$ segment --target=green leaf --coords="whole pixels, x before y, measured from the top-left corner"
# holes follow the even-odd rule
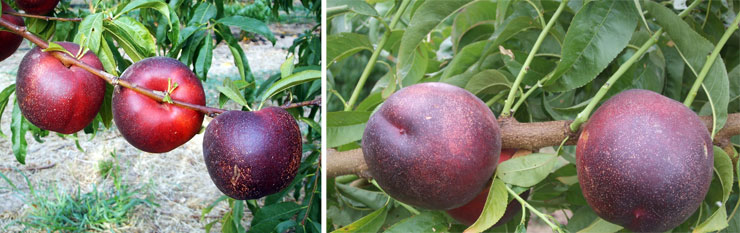
[[[593,80],[627,45],[637,24],[638,19],[633,6],[629,1],[612,0],[610,1],[591,1],[584,7],[580,9],[573,19],[564,40],[562,48],[562,59],[553,73],[551,79],[544,83],[545,90],[555,92],[567,91],[584,85]]]
[[[494,95],[500,92],[509,90],[511,85],[506,76],[497,70],[490,69],[482,71],[474,75],[466,85],[465,89],[469,91],[477,96],[481,97],[484,95]]]
[[[301,206],[294,202],[283,202],[272,205],[266,206],[255,213],[254,217],[251,223],[252,227],[248,232],[269,232],[273,231],[278,224],[282,221],[292,218],[295,214],[305,208]]]
[[[283,62],[280,68],[281,74],[281,78],[285,78],[292,74],[295,66],[294,54],[292,54],[285,60],[287,61]]]
[[[267,89],[263,95],[262,100],[263,102],[279,92],[280,92],[294,86],[313,81],[319,79],[321,76],[321,71],[315,70],[308,70],[296,73],[295,73],[274,83],[269,89]]]
[[[80,24],[78,31],[75,37],[74,43],[89,49],[98,55],[101,43],[102,33],[104,29],[103,25],[104,15],[103,13],[95,13],[97,14],[92,14],[85,17]]]
[[[438,230],[434,228],[438,224],[446,221],[445,216],[440,212],[424,212],[419,215],[417,215],[404,219],[393,225],[384,231],[386,233],[394,233],[423,232],[434,232]]]
[[[16,99],[12,113],[11,123],[12,143],[12,149],[17,161],[22,164],[25,164],[26,151],[27,147],[27,143],[25,137],[26,132],[27,128],[24,123],[24,119],[19,106]]]
[[[469,69],[470,67],[478,61],[482,54],[481,53],[487,42],[485,41],[480,41],[468,45],[463,48],[460,52],[453,57],[440,79],[440,81],[446,81],[454,76],[462,73]],[[467,80],[463,84],[467,83]]]
[[[727,215],[727,211],[724,205],[719,208],[707,219],[693,230],[694,233],[705,232],[709,232],[718,231],[728,227]]]
[[[351,198],[353,200],[359,202],[372,209],[375,210],[382,208],[387,202],[388,196],[381,192],[368,191],[368,190],[357,188],[344,184],[338,183],[335,184],[338,191],[345,197]]]
[[[453,51],[457,52],[461,45],[463,46],[469,43],[481,39],[486,40],[494,31],[495,27],[494,25],[497,11],[496,11],[498,3],[490,1],[477,1],[467,6],[458,14],[455,17],[450,37],[453,45]]]
[[[370,16],[379,16],[378,12],[370,5],[366,1],[348,0],[332,0],[327,2],[327,8],[340,9],[331,15],[327,15],[327,17],[332,17],[344,12],[351,11],[358,14]]]
[[[490,188],[485,205],[481,214],[473,225],[464,231],[481,232],[493,226],[505,213],[508,203],[508,194],[504,182],[500,179],[495,179]]]
[[[423,2],[415,12],[402,38],[399,50],[399,54],[397,66],[398,77],[406,77],[409,72],[413,63],[415,53],[414,52],[419,45],[426,36],[447,18],[454,14],[461,8],[470,3],[470,0],[430,0]]]
[[[208,2],[199,2],[194,12],[192,17],[188,23],[188,25],[202,25],[206,24],[209,20],[215,18],[216,14],[217,16],[217,11],[216,6]]]
[[[360,51],[365,50],[372,51],[373,47],[367,36],[365,35],[353,33],[341,33],[329,35],[327,41],[327,45],[332,45],[326,47],[327,66],[331,66],[331,65]]]
[[[247,78],[252,76],[251,69],[248,62],[246,55],[242,48],[237,41],[233,36],[226,26],[220,27],[216,26],[222,30],[216,31],[220,36],[225,39],[234,58],[234,62],[239,72],[240,76],[242,80],[248,80]]]
[[[10,99],[9,98],[10,95],[15,92],[15,84],[11,84],[0,92],[0,119]],[[1,129],[0,130],[0,136],[7,138],[7,136],[3,133]]]
[[[577,232],[580,233],[609,233],[616,232],[622,229],[623,229],[623,227],[609,222],[600,218],[597,218],[594,222],[585,228]]]
[[[557,156],[553,154],[534,153],[528,155],[510,159],[501,163],[497,168],[497,173],[500,179],[509,184],[512,184],[523,187],[529,187],[535,185],[548,176],[557,162]]]
[[[387,203],[384,207],[377,210],[363,217],[349,225],[345,226],[332,232],[339,233],[362,232],[376,232],[380,230],[382,226],[385,221],[388,211],[388,206]]]
[[[275,45],[276,39],[266,23],[252,18],[240,16],[229,16],[231,17],[226,17],[218,20],[217,22],[229,26],[234,26],[238,27],[242,30],[248,32],[259,34],[266,37],[270,41]]]
[[[153,9],[159,12],[170,22],[170,10],[168,6],[164,1],[160,0],[136,0],[127,4],[124,8],[117,12],[114,18],[118,18],[122,15],[136,9],[147,8]]]
[[[111,21],[105,21],[105,29],[118,43],[121,48],[123,48],[127,55],[135,62],[139,61],[145,58],[154,56],[156,53],[156,46],[154,38],[149,32],[146,27],[135,19],[127,16],[123,16]]]
[[[244,98],[241,92],[234,84],[231,79],[227,78],[224,78],[223,85],[224,86],[216,86],[217,90],[229,98],[242,106],[247,106],[248,104],[246,100]]]
[[[326,141],[328,147],[337,147],[352,142],[360,140],[363,135],[366,123],[371,115],[371,112],[358,112],[344,111],[342,112],[328,112],[327,115],[326,131],[327,129]]]
[[[676,47],[685,58],[689,65],[697,74],[707,60],[708,56],[714,48],[714,45],[695,31],[684,21],[671,10],[660,4],[648,0],[643,6],[649,13],[655,17],[656,21],[672,39]],[[726,68],[722,59],[716,59],[704,80],[702,86],[705,92],[709,97],[710,105],[712,108],[713,121],[712,138],[725,124],[727,117],[727,109],[729,102],[729,88],[730,84]]]
[[[44,49],[41,50],[44,52],[50,52],[54,51],[63,52],[69,55],[70,56],[74,57],[76,56],[60,45],[56,43],[52,42],[48,42],[48,48]]]
[[[726,204],[732,190],[734,183],[732,161],[726,153],[718,146],[713,146],[714,160],[714,171],[722,186],[723,191],[722,202],[714,213],[695,228],[693,232],[708,232],[721,230],[728,227]]]
[[[206,36],[202,47],[198,54],[195,65],[195,69],[198,76],[203,80],[207,80],[207,75],[212,63],[213,40],[210,33],[206,33]]]

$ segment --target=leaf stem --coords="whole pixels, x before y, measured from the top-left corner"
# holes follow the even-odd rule
[[[542,213],[532,206],[526,201],[521,198],[516,192],[512,190],[509,186],[505,185],[505,186],[507,190],[513,197],[534,214],[540,218],[548,225],[554,230],[558,232],[563,232],[563,230],[558,226],[554,224]]]
[[[596,94],[591,100],[585,109],[579,113],[577,117],[570,126],[570,131],[575,132],[579,129],[581,125],[587,121],[591,113],[595,107],[606,94],[610,88],[631,66],[633,64],[652,46],[658,41],[659,36],[663,33],[663,29],[661,28],[653,34],[651,38],[642,45],[638,51],[634,53],[632,57],[619,67],[619,68],[602,86]]]
[[[697,94],[698,90],[702,84],[708,73],[713,65],[721,50],[724,46],[729,38],[738,28],[738,24],[740,24],[740,17],[736,16],[734,20],[730,25],[723,35],[706,61],[695,81],[686,98],[684,103],[687,107],[691,105]]]
[[[83,18],[66,18],[54,17],[37,15],[27,14],[15,12],[7,11],[3,11],[3,14],[5,14],[22,17],[28,18],[32,18],[41,19],[47,21],[58,21],[77,22],[81,22]]]
[[[548,23],[538,37],[533,47],[523,65],[512,86],[501,113],[501,117],[509,117],[512,113],[511,108],[514,103],[514,99],[517,93],[517,89],[521,83],[534,57],[549,31],[555,23],[567,4],[568,0],[563,0],[557,9]]]
[[[379,55],[383,49],[385,43],[389,40],[392,30],[398,22],[411,0],[403,0],[403,1],[396,12],[389,26],[385,32],[382,38],[377,45],[364,69],[352,94],[344,110],[346,111],[350,111],[354,105],[358,98],[360,93],[376,62]]]

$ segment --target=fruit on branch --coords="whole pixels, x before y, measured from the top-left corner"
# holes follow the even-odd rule
[[[94,120],[103,102],[105,93],[105,82],[93,74],[79,67],[72,65],[68,67],[48,52],[42,52],[39,47],[35,47],[26,54],[19,65],[16,83],[16,93],[21,112],[31,123],[42,129],[65,134],[71,134],[83,129]],[[88,51],[79,61],[98,69],[103,69],[101,62],[94,53]],[[56,42],[75,55],[80,49],[79,45],[69,42]]]
[[[192,137],[200,131],[204,117],[203,113],[150,98],[130,89],[117,86],[114,91],[112,103],[114,120],[124,138],[133,146],[143,151],[154,153],[162,153],[170,151],[189,141]],[[205,94],[201,82],[187,66],[177,60],[166,57],[152,57],[137,62],[125,70],[121,78],[137,86],[165,93],[171,90],[170,94],[171,99],[198,105],[205,105]]]
[[[461,206],[475,198],[488,183],[496,167],[501,147],[501,135],[498,124],[491,110],[478,98],[466,90],[445,83],[423,83],[407,87],[390,96],[378,111],[371,116],[367,123],[362,142],[364,157],[370,172],[384,190],[392,197],[399,201],[429,209],[445,210]]]
[[[602,105],[593,115],[584,127],[577,144],[577,164],[578,178],[585,198],[597,215],[606,220],[636,232],[663,232],[676,227],[692,215],[699,206],[707,193],[712,178],[713,166],[713,150],[712,141],[706,128],[698,116],[683,104],[653,92],[644,90],[627,90],[613,97]]]
[[[19,8],[23,10],[28,14],[41,15],[45,15],[53,11],[59,2],[59,0],[16,0],[16,4]]]
[[[0,31],[0,40],[3,44],[0,48],[0,61],[4,60],[13,54],[19,47],[22,42],[23,38],[20,36],[8,31]],[[25,26],[23,19],[20,17],[7,14],[2,14],[2,19],[9,21],[9,22],[19,26]],[[2,1],[2,12],[16,12],[9,5]]]
[[[490,190],[490,182],[487,187],[471,201],[463,206],[445,211],[454,219],[465,225],[471,226],[479,217],[481,215]],[[511,220],[522,208],[520,203],[514,199],[509,202],[504,214],[492,227],[497,227]],[[500,155],[499,164],[511,158],[515,153],[517,149],[502,149]],[[520,194],[520,198],[526,199],[529,195],[529,190],[528,190]]]
[[[204,160],[211,178],[220,191],[232,198],[240,200],[255,199],[278,192],[288,186],[295,177],[300,163],[302,151],[301,133],[295,119],[285,110],[275,107],[269,107],[255,112],[231,111],[220,114],[209,124],[205,132],[203,143]]]

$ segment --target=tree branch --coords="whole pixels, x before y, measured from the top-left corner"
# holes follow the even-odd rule
[[[72,64],[81,68],[99,77],[114,86],[119,85],[133,90],[141,94],[161,102],[163,102],[164,95],[156,93],[152,90],[140,87],[127,81],[113,75],[97,69],[86,64],[63,52],[51,52],[51,54],[65,64]],[[0,18],[0,26],[1,26],[16,34],[20,35],[38,46],[42,49],[46,49],[49,45],[46,41],[26,30],[26,28],[14,24],[4,19]],[[212,117],[225,112],[226,110],[193,104],[176,100],[172,100],[172,104],[200,112]]]
[[[45,16],[28,14],[20,13],[12,11],[3,11],[3,14],[7,14],[10,15],[23,17],[28,18],[34,18],[41,19],[47,21],[58,21],[77,22],[81,22],[83,18],[64,18]]]
[[[287,109],[299,107],[302,107],[312,105],[320,105],[321,103],[321,97],[319,97],[313,100],[295,103],[291,103],[280,106],[280,108]]]
[[[565,145],[575,145],[581,132],[571,133],[569,127],[572,121],[558,121],[523,123],[518,122],[513,118],[508,118],[501,118],[498,120],[502,135],[502,148],[510,148],[525,149],[536,151],[540,148],[551,146],[558,146],[567,138]],[[367,166],[365,163],[362,149],[358,149],[340,152],[330,148],[327,154],[327,177],[330,178],[342,175],[355,174],[361,177],[370,177]],[[724,127],[719,131],[715,137],[714,144],[726,150],[731,145],[730,138],[735,135],[740,135],[740,113],[734,113],[728,115],[727,121]],[[701,120],[710,131],[712,124],[712,116],[701,116]]]

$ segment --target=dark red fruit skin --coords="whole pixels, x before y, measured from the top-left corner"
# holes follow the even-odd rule
[[[712,178],[713,166],[713,151],[711,138],[707,130],[696,114],[682,104],[678,102],[653,92],[644,90],[627,90],[609,99],[593,114],[582,132],[577,145],[577,168],[579,181],[585,198],[597,215],[608,221],[622,226],[634,232],[663,232],[676,227],[687,219],[697,209],[707,193]]]
[[[459,207],[470,201],[486,186],[496,167],[501,147],[500,131],[496,120],[490,109],[474,95],[458,87],[442,83],[423,83],[406,87],[389,97],[378,111],[372,115],[367,123],[362,142],[364,157],[370,172],[384,190],[392,197],[405,203],[429,209],[445,210]]]
[[[19,47],[22,42],[23,38],[20,36],[8,31],[0,31],[0,41],[2,42],[2,46],[0,46],[0,62],[6,59],[14,53]],[[25,26],[23,19],[20,17],[7,14],[2,14],[2,19],[6,20],[16,25],[21,26]],[[9,5],[2,1],[2,11],[16,12]]]
[[[19,66],[16,83],[16,93],[21,112],[31,123],[42,129],[65,134],[71,134],[83,129],[95,118],[103,102],[105,93],[105,81],[91,73],[79,67],[73,65],[68,68],[60,61],[47,52],[42,52],[39,47],[35,47],[25,55]],[[87,52],[80,61],[98,69],[103,69],[102,65],[97,56],[92,52]],[[76,53],[79,49],[79,45],[69,42],[56,42],[69,51]]]
[[[232,198],[239,200],[255,199],[278,192],[288,186],[295,177],[300,163],[302,152],[302,142],[300,130],[294,118],[286,111],[280,108],[270,107],[255,112],[229,111],[218,116],[209,124],[205,132],[203,143],[204,160],[211,178],[220,191]]]
[[[45,15],[53,11],[58,4],[59,0],[16,0],[16,4],[19,8],[24,10],[28,14],[41,15]]]
[[[490,184],[470,202],[460,207],[445,211],[454,219],[465,225],[470,226],[478,219],[482,212],[490,189]],[[511,220],[521,209],[521,204],[516,200],[512,200],[507,206],[504,215],[491,227],[497,227]],[[499,164],[511,158],[515,153],[517,149],[502,149],[500,157]],[[529,189],[519,195],[525,200],[529,194]]]
[[[170,151],[189,141],[192,137],[200,131],[204,116],[200,112],[171,104],[157,101],[127,88],[116,86],[112,101],[114,121],[124,138],[133,146],[143,151],[154,153],[162,153]],[[177,87],[171,94],[172,99],[198,105],[205,105],[205,94],[201,82],[189,68],[177,60],[166,57],[152,57],[137,62],[131,66],[122,74],[121,79],[142,87],[157,91],[166,92],[169,78],[174,83],[178,83]]]

